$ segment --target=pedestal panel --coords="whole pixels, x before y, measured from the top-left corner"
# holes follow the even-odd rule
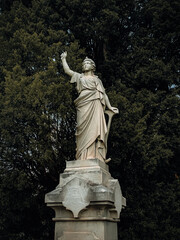
[[[126,204],[125,199],[122,195],[120,186],[118,181],[112,178],[107,165],[98,159],[93,159],[89,160],[79,160],[67,162],[65,172],[60,175],[60,182],[56,189],[45,195],[45,201],[49,207],[53,208],[55,212],[55,218],[53,219],[55,222],[55,235],[54,240],[117,240],[117,223],[119,220],[121,210]]]

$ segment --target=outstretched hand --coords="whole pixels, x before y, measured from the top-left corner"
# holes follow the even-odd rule
[[[65,59],[67,56],[67,51],[66,51],[62,53],[61,56],[61,60]]]

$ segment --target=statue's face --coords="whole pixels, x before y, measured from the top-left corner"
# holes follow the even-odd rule
[[[89,71],[93,70],[93,67],[90,61],[85,61],[83,64],[83,70],[86,71],[84,72]]]

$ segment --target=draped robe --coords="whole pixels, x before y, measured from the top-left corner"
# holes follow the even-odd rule
[[[81,160],[97,158],[103,161],[106,159],[106,150],[107,152],[106,140],[105,140],[107,132],[107,128],[104,114],[105,106],[105,100],[104,96],[105,94],[105,90],[100,79],[96,76],[90,77],[85,77],[84,74],[80,74],[75,72],[71,79],[71,83],[76,83],[76,87],[79,94],[78,98],[74,102],[76,107],[77,113],[76,141],[76,159]]]

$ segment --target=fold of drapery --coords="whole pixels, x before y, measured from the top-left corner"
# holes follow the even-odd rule
[[[80,94],[78,98],[74,101],[77,111],[77,116],[76,139],[76,146],[77,144],[76,153],[76,159],[98,158],[101,160],[105,160],[106,156],[106,151],[107,147],[105,143],[105,137],[107,133],[107,128],[104,113],[105,106],[104,93],[105,91],[100,80],[95,76],[92,80],[84,79],[82,74],[75,73],[71,79],[71,83],[76,82],[76,88]]]

